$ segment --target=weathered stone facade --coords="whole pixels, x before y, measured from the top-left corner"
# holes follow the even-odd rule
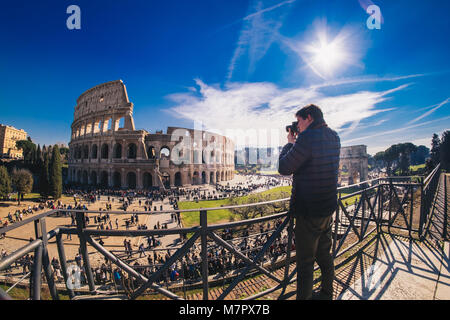
[[[152,134],[144,130],[135,130],[133,115],[133,104],[129,101],[125,86],[121,80],[117,80],[98,85],[86,91],[77,99],[72,126],[72,136],[69,145],[69,181],[78,184],[113,188],[136,189],[146,189],[161,186],[161,182],[167,187],[214,183],[232,179],[234,175],[234,143],[229,138],[208,132],[183,128],[169,127],[166,134],[159,132]]]
[[[23,153],[22,149],[18,149],[16,146],[16,142],[22,140],[27,140],[27,132],[21,129],[17,129],[11,126],[0,124],[0,156],[9,158],[18,159],[23,157]]]
[[[340,174],[339,179],[341,184],[343,180],[347,180],[348,184],[352,184],[367,180],[368,178],[368,162],[367,145],[354,145],[356,146],[341,147],[340,156],[340,161],[339,170]]]

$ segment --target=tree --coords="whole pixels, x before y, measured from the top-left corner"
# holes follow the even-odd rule
[[[418,145],[416,152],[413,152],[411,155],[411,164],[413,165],[417,165],[424,164],[427,157],[429,157],[430,153],[430,149],[425,146],[421,145],[419,147]]]
[[[49,194],[55,199],[60,199],[62,192],[62,170],[61,155],[59,149],[56,144],[52,149],[52,157],[49,166]]]
[[[22,140],[16,141],[16,146],[17,148],[22,150],[23,154],[24,162],[28,163],[32,163],[33,161],[33,156],[36,151],[36,145],[30,140],[32,139],[28,139],[26,140]]]
[[[384,156],[384,161],[386,165],[387,173],[388,175],[392,175],[391,174],[392,165],[394,164],[394,161],[397,161],[399,153],[398,149],[398,145],[393,145],[386,150],[385,149]]]
[[[45,199],[48,198],[49,194],[49,165],[48,154],[44,153],[44,160],[43,160],[40,172],[39,179],[39,189],[41,197]]]
[[[35,160],[34,164],[36,173],[37,172],[40,172],[41,168],[43,164],[43,161],[41,149],[39,144],[38,144],[36,152]]]
[[[66,156],[69,154],[69,148],[65,147],[61,147],[59,150],[61,155]]]
[[[32,175],[30,171],[25,169],[20,169],[18,170],[14,169],[12,173],[12,183],[18,195],[18,203],[20,206],[20,201],[23,196],[27,193],[31,192],[33,184],[33,179]]]
[[[450,131],[446,130],[442,135],[440,147],[440,160],[442,168],[448,171],[450,170]]]
[[[0,166],[0,197],[5,199],[12,190],[11,187],[11,180],[9,176],[8,172],[5,166]]]
[[[381,152],[377,152],[373,157],[375,163],[375,167],[382,168],[386,167],[385,166],[385,161],[384,156],[385,158],[385,152],[383,151],[379,151]]]
[[[399,163],[400,175],[408,175],[409,173],[410,159],[412,153],[417,151],[417,146],[411,143],[404,143],[396,145],[398,146],[399,158]]]
[[[434,168],[440,161],[440,141],[439,137],[435,132],[432,137],[432,147],[430,153],[432,164]]]

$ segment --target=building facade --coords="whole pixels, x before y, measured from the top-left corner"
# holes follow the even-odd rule
[[[8,158],[19,159],[23,157],[23,153],[22,150],[16,147],[16,142],[22,140],[27,140],[27,132],[21,129],[17,129],[11,126],[0,124],[0,150],[1,154],[0,154],[2,158]]]
[[[97,186],[107,188],[136,189],[150,189],[154,187],[172,187],[214,183],[232,179],[234,175],[234,143],[227,137],[205,131],[174,127],[169,127],[166,133],[158,132],[152,134],[144,130],[135,130],[133,115],[133,104],[129,100],[125,86],[121,79],[98,85],[86,91],[77,99],[72,126],[72,133],[69,145],[69,181],[75,184]]]

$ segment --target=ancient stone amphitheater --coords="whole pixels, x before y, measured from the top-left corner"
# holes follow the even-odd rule
[[[234,143],[228,138],[211,132],[175,127],[168,127],[167,132],[150,133],[145,130],[136,130],[133,117],[133,103],[129,101],[125,85],[120,79],[98,85],[84,92],[78,99],[75,108],[71,139],[69,145],[70,153],[69,157],[68,180],[73,184],[97,186],[105,188],[138,189],[150,189],[154,187],[170,187],[214,183],[232,179],[234,175]]]

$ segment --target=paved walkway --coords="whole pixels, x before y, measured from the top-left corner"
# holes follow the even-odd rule
[[[342,290],[338,290],[338,295],[335,299],[348,300],[450,300],[450,246],[448,241],[444,241],[443,237],[445,226],[445,219],[449,225],[450,216],[445,217],[444,210],[444,198],[448,196],[449,191],[444,189],[444,179],[450,184],[450,174],[442,174],[440,180],[435,201],[433,206],[431,222],[427,240],[421,242],[404,238],[386,235],[382,235],[374,241],[372,245],[362,252],[352,265],[345,268],[352,271],[348,272],[336,271],[342,274],[338,282]],[[351,281],[353,276],[358,280]]]
[[[357,280],[336,298],[340,300],[450,300],[450,268],[449,263],[450,251],[449,242],[444,242],[444,250],[439,249],[427,242],[423,243],[403,239],[393,238],[390,242],[381,236],[378,245],[383,248],[383,254],[376,258],[372,264],[368,266],[358,280]]]

